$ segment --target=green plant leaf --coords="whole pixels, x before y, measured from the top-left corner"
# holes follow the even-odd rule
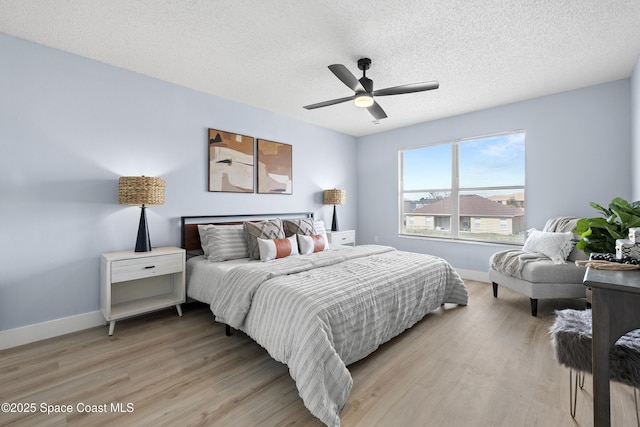
[[[589,228],[590,220],[586,218],[582,218],[577,221],[574,231],[577,234],[582,234],[588,230]]]
[[[598,204],[594,203],[595,202],[590,202],[590,206],[597,210],[602,211],[605,216],[609,216],[610,214],[610,212],[606,209]]]
[[[601,213],[603,217],[587,218],[581,218],[577,221],[574,233],[581,235],[581,239],[575,246],[588,254],[594,252],[611,253],[615,252],[615,243],[617,239],[622,239],[627,237],[629,228],[634,227],[640,227],[640,201],[630,203],[621,197],[616,197],[609,204],[607,209],[594,202],[590,202],[590,206]]]

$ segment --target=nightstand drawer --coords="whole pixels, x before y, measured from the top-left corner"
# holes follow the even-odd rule
[[[162,275],[180,272],[183,270],[183,254],[168,254],[170,255],[151,256],[147,256],[143,258],[136,259],[136,258],[120,260],[112,262],[111,267],[111,282],[113,283],[138,279],[158,275]]]
[[[327,234],[329,241],[330,245],[355,245],[355,230],[345,230],[343,231],[328,231]]]

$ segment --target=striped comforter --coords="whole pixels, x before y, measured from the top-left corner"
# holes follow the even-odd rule
[[[397,251],[389,246],[363,245],[352,248],[328,251],[239,267],[226,273],[224,283],[216,289],[211,308],[217,320],[244,331],[267,350],[273,358],[287,365],[306,407],[325,424],[335,426],[340,424],[339,414],[352,388],[352,378],[346,366],[363,358],[386,342],[414,324],[443,303],[467,304],[467,291],[460,277],[446,261],[429,255]]]

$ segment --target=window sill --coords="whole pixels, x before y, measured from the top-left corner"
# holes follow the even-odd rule
[[[401,238],[432,241],[436,242],[459,243],[475,245],[487,246],[491,246],[495,247],[499,246],[520,247],[524,246],[524,242],[512,242],[490,241],[484,241],[464,239],[457,239],[445,237],[427,236],[422,236],[410,234],[405,234],[399,233],[397,237]]]

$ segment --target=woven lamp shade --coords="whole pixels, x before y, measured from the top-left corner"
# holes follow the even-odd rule
[[[345,204],[346,200],[346,190],[337,189],[324,190],[324,201],[323,199],[324,204],[334,205],[338,205]]]
[[[124,176],[119,178],[119,203],[129,205],[160,205],[165,203],[165,181],[161,178],[141,176]]]

